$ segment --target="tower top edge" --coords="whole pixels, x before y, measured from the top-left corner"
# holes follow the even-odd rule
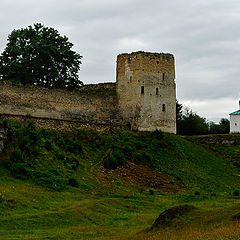
[[[174,55],[169,53],[164,53],[150,52],[140,51],[136,51],[138,52],[127,53],[123,53],[118,55],[117,57],[123,56],[128,57],[140,55],[143,57],[152,57],[159,58],[161,57],[174,58]]]

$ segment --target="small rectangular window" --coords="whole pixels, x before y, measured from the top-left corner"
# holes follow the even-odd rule
[[[156,95],[160,94],[159,93],[158,88],[156,88]]]
[[[165,73],[163,73],[162,78],[164,82],[165,79]]]
[[[166,105],[164,104],[162,104],[162,112],[165,112],[166,110]]]
[[[141,86],[141,94],[144,94],[144,86]]]

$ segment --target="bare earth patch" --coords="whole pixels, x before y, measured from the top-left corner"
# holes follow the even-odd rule
[[[128,162],[126,166],[127,167],[120,167],[114,170],[110,170],[100,166],[97,172],[98,177],[103,181],[108,181],[112,178],[122,179],[122,180],[144,187],[162,190],[164,192],[176,192],[180,189],[179,188],[173,184],[170,180],[161,174],[156,172],[148,167],[143,165],[132,163],[134,162]]]

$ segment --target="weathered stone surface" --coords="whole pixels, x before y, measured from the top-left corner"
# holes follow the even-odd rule
[[[37,127],[42,128],[54,130],[65,131],[71,131],[79,129],[91,130],[104,131],[109,131],[113,129],[128,129],[127,125],[114,123],[112,125],[109,121],[109,123],[99,123],[91,121],[85,121],[87,122],[76,120],[68,120],[58,119],[46,118],[16,115],[0,114],[0,119],[5,119],[18,121],[23,122],[27,122],[25,121],[30,120],[34,122]]]
[[[68,130],[77,128],[92,129],[103,129],[122,128],[131,127],[131,129],[151,131],[151,130],[160,129],[166,132],[176,133],[176,103],[174,58],[172,54],[166,54],[138,52],[130,54],[122,54],[117,57],[117,84],[113,83],[107,83],[86,85],[74,90],[52,89],[36,86],[29,86],[15,85],[8,83],[0,82],[0,114],[1,118],[17,119],[22,120],[29,118],[35,121],[38,126],[49,128],[64,129]]]
[[[167,132],[176,133],[176,98],[175,75],[174,58],[172,54],[137,52],[129,54],[122,54],[117,57],[117,92],[118,102],[123,118],[131,122],[131,127],[134,129],[151,131],[152,130],[159,129]]]
[[[0,82],[0,114],[5,114],[19,116],[26,116],[26,115],[34,117],[65,120],[75,120],[88,122],[107,123],[121,123],[122,119],[119,113],[116,100],[116,96],[102,96],[90,94],[85,94],[77,90],[49,89],[36,86],[25,86],[13,85]]]

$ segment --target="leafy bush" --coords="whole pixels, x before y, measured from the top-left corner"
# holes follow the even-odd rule
[[[194,195],[195,194],[197,196],[201,195],[200,194],[200,192],[199,191],[195,191]]]
[[[11,172],[14,177],[21,179],[28,179],[39,185],[55,190],[60,191],[65,189],[70,185],[77,187],[77,181],[69,180],[70,174],[79,167],[79,159],[74,156],[73,152],[77,154],[82,152],[82,145],[80,141],[73,140],[72,138],[63,137],[61,136],[58,138],[57,134],[53,134],[49,131],[44,129],[37,129],[31,121],[28,121],[24,124],[20,123],[8,122],[11,136],[8,143],[13,151],[9,151],[9,156],[4,159],[4,164]]]
[[[64,161],[66,159],[65,155],[61,152],[60,151],[56,151],[55,155],[56,153],[56,159],[62,161]]]
[[[81,142],[77,140],[73,140],[72,138],[68,138],[64,139],[64,138],[60,136],[56,141],[57,145],[63,149],[72,153],[77,154],[82,152],[82,144]]]
[[[15,150],[14,150],[11,156],[11,163],[22,162],[24,161],[24,157],[22,152],[18,149],[17,149]]]
[[[68,182],[64,173],[60,170],[56,168],[49,168],[48,170],[42,171],[34,171],[34,181],[38,184],[54,190],[59,191],[66,189],[66,184],[67,186]]]
[[[152,159],[151,160],[151,155],[149,153],[145,152],[138,152],[135,157],[136,162],[138,163],[142,163],[146,162],[150,163]]]
[[[73,170],[77,170],[79,166],[79,160],[75,157],[71,156],[73,157],[70,157],[66,158],[66,161],[71,165],[71,169]]]
[[[154,195],[154,191],[151,189],[149,189],[149,195]]]
[[[110,152],[104,160],[103,162],[103,166],[106,168],[111,169],[115,169],[119,167],[123,167],[126,166],[126,162],[124,154],[120,151],[118,150],[114,150],[116,151],[110,151]]]
[[[76,154],[81,153],[82,151],[82,145],[80,141],[77,141],[70,138],[66,138],[68,139],[65,139],[64,143],[65,145],[65,149],[70,152]]]
[[[234,190],[233,195],[234,196],[240,196],[240,191],[238,190]]]
[[[68,180],[68,184],[73,187],[79,187],[79,183],[76,178],[73,177]]]
[[[157,139],[160,140],[164,137],[164,133],[160,130],[156,129],[156,130],[152,132],[152,136]]]
[[[30,178],[34,177],[34,171],[30,168],[29,168],[27,163],[19,162],[12,164],[12,173],[16,178],[23,179],[30,179]]]
[[[57,136],[55,139],[55,141],[59,147],[64,149],[65,145],[65,141],[63,137],[61,136]]]
[[[52,150],[52,142],[50,140],[46,140],[45,143],[45,147],[48,151]]]

